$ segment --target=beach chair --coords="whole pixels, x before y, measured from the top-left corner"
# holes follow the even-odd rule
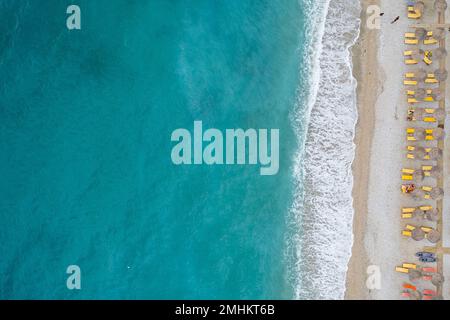
[[[407,273],[405,274],[409,273],[409,269],[401,267],[397,267],[396,266],[395,271],[401,273]]]
[[[427,38],[429,39],[424,39],[424,42],[423,40],[424,45],[431,45],[436,44],[439,42],[435,39],[433,38]]]
[[[412,295],[408,292],[403,292],[402,291],[401,296],[405,298],[410,298],[411,296]]]
[[[436,269],[433,267],[423,267],[422,270],[423,272],[430,273],[436,273]]]
[[[418,45],[419,42],[418,39],[407,39],[409,38],[405,39],[404,43],[407,45]]]
[[[417,265],[412,263],[403,263],[402,266],[403,268],[412,269],[417,269]]]
[[[415,77],[415,73],[405,73],[405,78],[414,78]]]
[[[413,208],[409,207],[407,208],[402,208],[402,213],[411,213],[415,212],[416,208]]]
[[[417,81],[413,80],[404,80],[404,85],[413,86],[417,85]]]
[[[425,295],[429,295],[434,296],[436,295],[436,292],[433,290],[427,289],[425,289],[421,292]]]
[[[412,232],[407,230],[403,230],[402,232],[402,236],[409,237],[413,236],[412,235]]]
[[[432,61],[426,54],[423,59],[423,61],[426,63],[424,64],[431,65],[432,63]]]
[[[420,205],[419,210],[426,211],[432,210],[434,208],[431,206],[421,206]]]
[[[422,226],[421,229],[423,231],[426,233],[428,233],[433,230],[433,228],[427,227]]]
[[[417,287],[411,284],[407,283],[405,283],[404,285],[403,283],[403,288],[408,289],[414,291],[418,290],[417,289]]]
[[[408,230],[411,231],[412,231],[416,229],[416,227],[408,224],[404,227]]]
[[[417,61],[413,59],[406,59],[405,62],[406,65],[413,65],[418,64],[418,61]]]
[[[422,15],[422,14],[419,10],[415,10],[414,7],[415,6],[408,6],[408,12],[407,12],[409,20],[410,19],[415,19],[413,20],[420,19]]]

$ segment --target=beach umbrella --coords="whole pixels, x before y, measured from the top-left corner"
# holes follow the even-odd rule
[[[422,298],[422,294],[418,291],[413,291],[411,290],[409,291],[410,295],[410,299],[413,300],[421,300]]]
[[[414,97],[417,99],[423,99],[425,98],[427,94],[427,90],[424,88],[419,88],[415,90]]]
[[[414,131],[413,135],[415,139],[419,141],[424,140],[424,131],[422,129],[418,129],[418,128]]]
[[[427,78],[428,74],[428,73],[425,69],[421,68],[417,70],[416,75],[416,76],[419,81],[423,81]]]
[[[438,221],[439,217],[439,213],[437,209],[431,209],[433,210],[426,211],[425,216],[427,220],[432,221]]]
[[[437,39],[438,40],[444,39],[445,37],[445,29],[443,28],[438,28],[433,31],[433,38]]]
[[[425,237],[425,233],[422,229],[418,228],[414,228],[416,229],[412,230],[412,236],[410,237],[416,241],[420,241],[424,239]]]
[[[440,149],[436,147],[430,150],[429,155],[432,160],[439,160],[441,159],[443,155],[443,151]]]
[[[438,140],[442,140],[444,138],[445,134],[444,130],[442,128],[438,127],[438,128],[433,129],[433,134],[434,138]]]
[[[430,193],[431,198],[435,200],[441,200],[444,194],[443,189],[436,187],[437,188],[433,188]]]
[[[425,6],[424,2],[420,1],[417,1],[414,6],[415,11],[420,11],[422,13],[424,12]]]
[[[447,50],[444,48],[439,48],[434,51],[433,52],[433,56],[435,59],[439,59],[443,58],[447,56]]]
[[[434,229],[427,233],[426,237],[429,242],[433,243],[437,243],[441,238],[440,233]]]
[[[433,285],[437,286],[443,283],[444,282],[444,278],[442,274],[438,273],[436,273],[432,275],[432,277],[431,281]]]
[[[436,166],[435,167],[434,166],[430,172],[431,177],[436,178],[436,179],[442,176],[442,169],[440,167]]]
[[[435,111],[433,114],[435,118],[439,121],[443,121],[444,120],[446,116],[446,112],[442,109],[440,108],[436,110]]]
[[[425,195],[425,191],[424,191],[420,189],[416,189],[411,193],[413,198],[413,199],[417,201],[421,201],[423,200]]]
[[[416,28],[415,34],[416,38],[418,38],[420,40],[424,40],[426,38],[427,34],[427,30],[424,28]]]
[[[444,95],[439,91],[437,91],[430,94],[430,97],[432,97],[434,101],[441,101],[444,97]]]
[[[415,158],[420,159],[424,159],[425,155],[427,154],[425,150],[425,148],[419,146],[417,147],[416,147],[413,154],[414,154]]]
[[[447,2],[444,0],[435,0],[434,5],[434,9],[438,11],[439,12],[444,12],[447,8]]]
[[[445,81],[447,79],[448,75],[448,74],[447,70],[443,69],[444,70],[438,69],[434,71],[435,78],[439,81]]]
[[[422,276],[422,272],[418,270],[411,269],[408,274],[409,278],[409,280],[413,282],[420,279]]]
[[[414,180],[418,181],[422,181],[424,179],[424,175],[422,170],[415,170],[413,176],[414,176]]]

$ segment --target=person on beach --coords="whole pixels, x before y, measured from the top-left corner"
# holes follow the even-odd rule
[[[398,21],[400,17],[401,16],[397,16],[391,23],[392,24]]]

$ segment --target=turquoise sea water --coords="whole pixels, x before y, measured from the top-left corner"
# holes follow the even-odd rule
[[[298,1],[243,0],[229,1],[108,0],[46,1],[0,0],[0,298],[61,298],[144,299],[293,298],[293,289],[287,276],[291,263],[286,247],[289,231],[287,218],[293,195],[292,159],[298,147],[291,120],[299,90],[305,85],[299,75],[304,39],[305,10]],[[174,166],[171,161],[171,132],[178,127],[192,130],[193,120],[202,120],[204,128],[280,128],[280,172],[275,176],[260,176],[258,166]],[[77,3],[82,9],[82,31],[67,31],[65,24],[67,5]],[[72,264],[80,265],[82,290],[70,292],[66,287],[66,267]]]

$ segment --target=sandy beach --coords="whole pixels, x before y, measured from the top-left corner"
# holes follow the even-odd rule
[[[405,129],[412,125],[406,121],[408,106],[405,96],[405,88],[402,84],[404,75],[411,68],[405,65],[402,52],[407,49],[403,42],[404,33],[409,30],[408,26],[414,23],[406,17],[405,3],[386,0],[361,0],[362,6],[360,38],[353,49],[353,73],[358,82],[357,92],[358,110],[358,119],[355,138],[356,152],[352,168],[354,179],[353,193],[355,217],[353,226],[354,234],[354,242],[347,274],[346,299],[401,299],[402,284],[409,278],[395,272],[395,266],[405,262],[417,262],[414,254],[430,244],[425,241],[415,242],[402,236],[401,231],[406,223],[400,217],[401,207],[417,205],[412,199],[401,194],[400,189],[401,180],[400,175],[401,169],[410,165],[405,158]],[[366,24],[366,8],[372,4],[380,6],[384,14],[381,18],[381,30],[369,29]],[[379,289],[369,290],[366,285],[368,266],[376,266],[381,272],[381,285]],[[430,3],[431,9],[425,12],[422,22],[436,23],[437,17]],[[450,278],[448,262],[444,268],[444,276]],[[401,16],[397,22],[391,23],[397,16]],[[444,214],[444,227],[448,220]],[[444,197],[444,205],[450,203]],[[448,294],[444,292],[443,295],[446,299]],[[444,246],[446,240],[444,231]],[[444,157],[449,158],[445,152]]]

